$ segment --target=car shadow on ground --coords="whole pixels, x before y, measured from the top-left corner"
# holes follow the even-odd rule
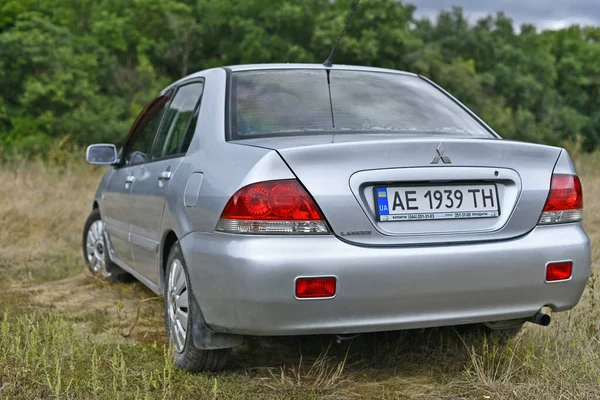
[[[487,344],[500,348],[506,347],[506,341],[501,334],[484,329],[482,325],[461,325],[454,326],[371,333],[363,333],[352,339],[339,341],[337,335],[273,336],[246,336],[241,347],[233,349],[231,358],[225,372],[256,372],[257,376],[263,376],[265,369],[297,375],[307,375],[342,369],[348,372],[358,372],[362,374],[368,370],[380,375],[399,374],[405,376],[422,376],[424,371],[435,371],[439,373],[458,373],[463,372],[474,351],[478,352]],[[146,299],[154,297],[153,301],[143,306],[142,310],[145,318],[141,318],[134,332],[133,340],[143,342],[164,340],[163,309],[162,300],[139,282],[131,284],[110,285],[118,291],[121,301],[130,298],[129,314],[133,315],[133,298],[138,298],[138,305]]]
[[[451,373],[462,372],[469,361],[473,350],[478,349],[487,344],[500,347],[506,346],[506,342],[496,333],[490,333],[475,325],[459,326],[361,334],[354,339],[339,342],[334,335],[291,336],[287,337],[247,337],[243,345],[234,350],[230,362],[229,370],[257,370],[273,368],[296,373],[306,372],[312,369],[342,367],[347,371],[375,371],[386,374],[421,375],[424,370]]]

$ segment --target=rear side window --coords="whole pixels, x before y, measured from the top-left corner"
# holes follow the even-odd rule
[[[234,72],[232,79],[232,99],[231,120],[232,138],[240,138],[285,135],[296,135],[337,132],[384,133],[425,133],[488,137],[493,136],[465,110],[433,85],[415,76],[381,72],[331,70],[328,78],[326,70],[265,70]]]
[[[203,82],[195,82],[183,86],[178,89],[173,100],[168,107],[163,123],[161,125],[152,154],[153,158],[159,158],[184,153],[187,149],[195,128],[195,123],[191,124],[190,122],[193,116],[197,117],[195,110],[198,105],[203,89]],[[184,138],[190,137],[185,148],[183,148]]]
[[[195,132],[198,120],[198,117],[200,108],[200,104],[198,104],[197,108],[192,116],[182,142],[181,147],[180,153],[186,153],[188,149]]]

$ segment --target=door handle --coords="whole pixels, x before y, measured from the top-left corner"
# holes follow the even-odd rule
[[[158,175],[158,180],[161,181],[166,181],[170,179],[172,175],[172,172],[167,170],[162,172]]]
[[[126,184],[130,184],[134,182],[135,181],[135,177],[134,175],[130,175],[126,177],[125,182]]]

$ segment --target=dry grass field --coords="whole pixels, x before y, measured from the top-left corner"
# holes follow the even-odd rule
[[[234,353],[227,369],[223,373],[192,375],[176,369],[170,362],[165,346],[161,301],[139,283],[106,284],[89,276],[82,261],[80,240],[82,226],[91,206],[91,201],[103,171],[74,162],[65,167],[50,167],[40,162],[13,163],[0,168],[0,399],[69,398],[132,399],[160,398],[175,399],[246,399],[269,398],[296,399],[382,398],[521,399],[600,399],[600,287],[596,280],[600,272],[600,154],[581,156],[577,161],[585,192],[585,227],[593,242],[593,276],[580,304],[572,312],[555,314],[551,326],[544,328],[529,324],[517,338],[505,345],[493,337],[482,339],[459,327],[364,335],[353,341],[338,344],[330,337],[250,339]]]

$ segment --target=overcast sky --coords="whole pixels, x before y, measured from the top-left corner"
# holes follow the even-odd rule
[[[524,23],[533,23],[540,29],[557,29],[574,24],[587,25],[600,25],[600,0],[409,0],[405,2],[414,4],[417,8],[416,16],[434,18],[441,9],[449,10],[454,5],[462,7],[471,22],[475,21],[479,18],[501,10],[515,21],[515,29]]]

